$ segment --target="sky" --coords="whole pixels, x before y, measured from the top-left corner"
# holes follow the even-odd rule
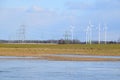
[[[101,40],[104,41],[104,32],[105,34],[104,28],[106,24],[107,26],[107,40],[110,41],[117,41],[120,37],[120,0],[0,0],[0,39],[6,40],[11,39],[11,40],[18,39],[22,34],[21,29],[23,24],[25,27],[25,31],[26,39],[29,40],[39,40],[58,39],[64,39],[64,36],[66,32],[70,32],[71,28],[71,26],[74,26],[73,33],[73,37],[74,39],[78,39],[81,41],[85,41],[86,30],[89,24],[90,21],[93,26],[92,29],[92,40],[98,40],[98,29],[99,23],[101,26],[101,32],[100,30],[101,36]]]

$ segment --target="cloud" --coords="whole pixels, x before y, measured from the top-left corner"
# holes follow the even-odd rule
[[[68,9],[77,10],[108,10],[119,9],[120,7],[120,1],[118,0],[88,0],[86,1],[82,1],[76,2],[74,1],[70,2],[70,1],[66,3],[66,5]]]
[[[98,9],[101,10],[99,9],[104,10],[110,10],[119,9],[120,7],[120,2],[117,1],[119,0],[101,0],[97,2],[94,4],[94,8],[97,9]]]
[[[92,6],[91,5],[91,4],[84,2],[67,2],[66,5],[68,9],[76,9],[74,10],[79,9],[86,9]]]
[[[10,28],[8,30],[8,32],[15,31],[16,28],[20,28],[18,27],[22,24],[25,24],[27,27],[29,31],[28,32],[32,34],[37,32],[37,35],[41,33],[40,32],[45,31],[51,33],[55,33],[56,35],[60,34],[64,33],[65,30],[70,28],[68,27],[73,23],[78,31],[80,31],[77,29],[81,29],[81,32],[88,24],[88,20],[90,19],[93,24],[99,24],[99,22],[109,24],[108,26],[111,28],[112,26],[114,32],[116,31],[115,29],[119,30],[118,27],[120,19],[120,7],[117,7],[120,5],[118,5],[120,1],[117,2],[117,0],[107,0],[103,1],[98,0],[98,2],[96,2],[92,0],[87,0],[87,2],[83,1],[75,2],[70,2],[66,3],[67,9],[60,12],[58,11],[60,10],[52,10],[48,9],[38,6],[35,5],[30,7],[14,8],[4,8],[0,9],[0,26],[2,26],[4,27],[0,29],[5,32],[6,28]],[[82,29],[79,27],[83,26]],[[109,8],[109,6],[112,6],[112,7]],[[108,4],[110,5],[106,5],[106,4],[110,3]],[[75,10],[75,12],[71,12]],[[58,31],[58,34],[56,32]],[[61,29],[61,32],[59,32],[60,31]],[[81,13],[82,11],[82,15]],[[75,15],[72,15],[73,14]],[[115,25],[116,24],[118,25]],[[3,29],[4,28],[4,31]],[[63,32],[62,31],[63,29]]]
[[[31,6],[33,7],[25,8],[4,8],[0,9],[0,24],[1,28],[0,26],[1,30],[0,31],[4,31],[2,32],[5,33],[7,35],[13,33],[15,33],[18,28],[19,30],[20,25],[24,24],[24,26],[25,24],[29,33],[28,34],[36,33],[36,31],[39,35],[39,33],[44,31],[44,32],[48,31],[46,32],[50,32],[51,28],[52,29],[55,31],[54,29],[58,30],[57,29],[59,28],[63,20],[64,20],[66,19],[62,16],[64,15],[61,15],[55,11],[50,11],[52,10],[42,8],[37,6]],[[31,11],[27,11],[29,10],[31,9]],[[52,30],[51,34],[53,32]],[[9,32],[7,33],[4,32]],[[58,25],[59,23],[60,25]]]
[[[44,9],[40,7],[36,6],[33,6],[29,8],[25,11],[27,12],[32,13],[40,12],[44,11]]]
[[[77,2],[74,1],[70,2],[71,1],[67,2],[67,3],[66,5],[69,11],[74,12],[82,18],[79,18],[83,20],[81,21],[86,21],[88,18],[88,20],[91,19],[91,20],[101,22],[101,21],[104,22],[108,22],[108,21],[110,22],[120,20],[120,14],[119,16],[120,12],[120,1],[118,0],[89,0],[83,1],[81,0]]]
[[[5,25],[7,21],[7,24],[12,26],[19,25],[24,23],[29,26],[40,27],[47,27],[45,26],[49,27],[56,24],[61,22],[63,19],[64,21],[64,19],[63,15],[61,15],[55,11],[50,11],[52,10],[42,8],[38,6],[31,6],[33,7],[25,8],[8,8],[10,9],[6,8],[0,9],[1,13],[0,14],[0,22],[1,20],[0,24],[1,24]]]

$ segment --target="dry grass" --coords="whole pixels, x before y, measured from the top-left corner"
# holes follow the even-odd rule
[[[79,44],[57,44],[59,45],[55,44],[0,44],[0,56],[36,56],[38,57],[42,56],[47,59],[64,60],[74,60],[72,61],[77,60],[75,61],[80,60],[85,60],[90,61],[97,60],[95,61],[99,60],[100,61],[105,60],[103,61],[108,60],[106,61],[113,60],[113,61],[118,59],[112,59],[98,58],[100,59],[96,58],[75,58],[63,57],[49,56],[46,55],[50,54],[73,54],[88,55],[94,55],[98,56],[96,55],[103,56],[120,56],[120,44],[106,44],[108,45],[100,44],[102,45],[95,44],[91,45]]]

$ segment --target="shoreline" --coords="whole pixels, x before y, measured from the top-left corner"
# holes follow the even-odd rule
[[[63,57],[59,56],[44,56],[44,59],[58,61],[120,61],[120,59],[112,58],[95,58],[81,57],[82,58],[74,57],[65,57],[61,56]]]
[[[52,55],[43,55],[39,56],[0,56],[0,60],[42,60],[55,61],[120,61],[120,58],[102,58],[88,57],[71,57],[61,56],[57,55],[59,56],[54,55],[56,56]],[[86,54],[86,56],[87,56],[87,55]],[[97,56],[96,55],[96,57],[97,57]]]

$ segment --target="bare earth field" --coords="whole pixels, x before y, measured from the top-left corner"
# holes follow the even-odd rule
[[[100,44],[101,45],[97,44],[88,45],[84,44],[0,44],[0,56],[27,56],[42,57],[39,59],[43,58],[41,59],[55,60],[72,61],[120,61],[120,59],[110,58],[84,58],[86,57],[82,58],[74,57],[58,56],[54,56],[53,54],[66,54],[70,55],[68,54],[79,55],[84,55],[101,56],[120,56],[120,44],[106,44],[108,45]],[[50,55],[51,54],[53,55]]]

